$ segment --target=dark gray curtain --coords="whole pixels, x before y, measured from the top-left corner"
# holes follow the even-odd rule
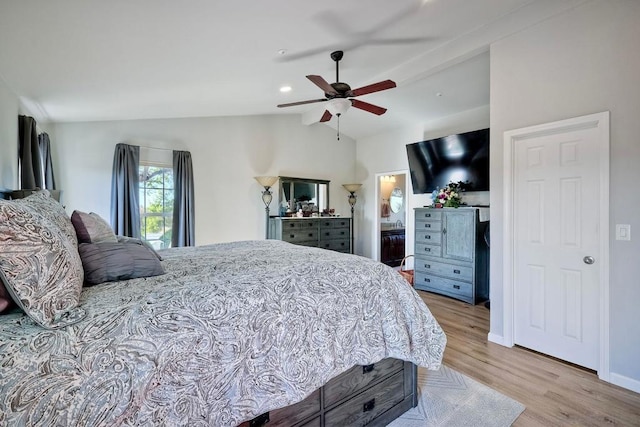
[[[194,187],[192,161],[190,152],[186,151],[173,151],[174,197],[174,205],[172,231],[172,247],[187,246],[195,246],[194,210]]]
[[[140,238],[139,182],[139,147],[122,143],[116,145],[114,156],[112,176],[111,205],[111,224],[115,233],[118,235]]]
[[[50,139],[48,133],[42,133],[38,135],[38,140],[39,150],[42,162],[44,183],[44,188],[51,190],[56,189],[55,182],[51,153],[50,144]]]
[[[19,156],[21,173],[20,176],[20,189],[27,189],[44,188],[43,181],[42,165],[36,127],[36,122],[34,118],[27,116],[19,115]]]

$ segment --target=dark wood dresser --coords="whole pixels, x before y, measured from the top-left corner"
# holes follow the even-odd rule
[[[288,218],[276,217],[270,219],[269,228],[269,238],[280,240],[299,245],[317,247],[346,253],[350,253],[351,218],[327,217],[301,218]]]
[[[282,427],[377,426],[384,426],[417,404],[417,368],[414,364],[396,359],[388,358],[372,365],[356,366],[329,381],[326,385],[317,390],[301,402],[284,408],[268,412],[242,424],[241,427],[277,426]]]

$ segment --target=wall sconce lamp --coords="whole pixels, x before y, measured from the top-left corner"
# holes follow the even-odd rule
[[[354,253],[354,230],[355,226],[354,209],[357,199],[355,192],[359,190],[362,184],[343,184],[343,187],[350,193],[348,197],[348,201],[351,207],[351,219],[352,223],[351,226],[351,253]]]
[[[264,191],[262,191],[262,200],[265,205],[265,239],[268,239],[269,235],[269,206],[271,202],[273,197],[270,189],[275,183],[279,178],[276,176],[259,176],[254,178],[260,185],[264,187]]]

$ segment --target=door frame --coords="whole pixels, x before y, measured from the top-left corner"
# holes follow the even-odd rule
[[[599,249],[598,257],[600,266],[599,283],[599,351],[598,374],[600,379],[610,382],[610,336],[609,332],[610,318],[609,269],[609,201],[610,136],[609,131],[610,113],[607,111],[504,132],[504,173],[503,198],[504,202],[503,247],[503,344],[511,348],[514,344],[515,303],[514,298],[514,254],[515,242],[514,221],[515,199],[513,194],[515,174],[515,144],[530,138],[563,133],[575,130],[596,128],[599,133],[598,143],[599,157]]]
[[[389,171],[375,174],[375,220],[372,228],[373,234],[372,238],[373,254],[372,260],[381,261],[381,229],[380,224],[382,200],[380,196],[381,191],[380,178],[384,176],[393,175],[405,175],[405,188],[403,188],[405,204],[404,202],[405,214],[404,224],[405,226],[405,255],[408,254],[407,249],[407,235],[409,204],[409,194],[407,190],[409,185],[409,170],[397,170],[395,171]]]

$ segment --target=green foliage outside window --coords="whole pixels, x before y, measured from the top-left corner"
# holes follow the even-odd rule
[[[174,198],[174,191],[173,172],[171,168],[166,168],[155,166],[140,166],[140,201],[141,237],[151,243],[154,247],[158,249],[170,247],[171,241],[171,236],[172,218]]]

